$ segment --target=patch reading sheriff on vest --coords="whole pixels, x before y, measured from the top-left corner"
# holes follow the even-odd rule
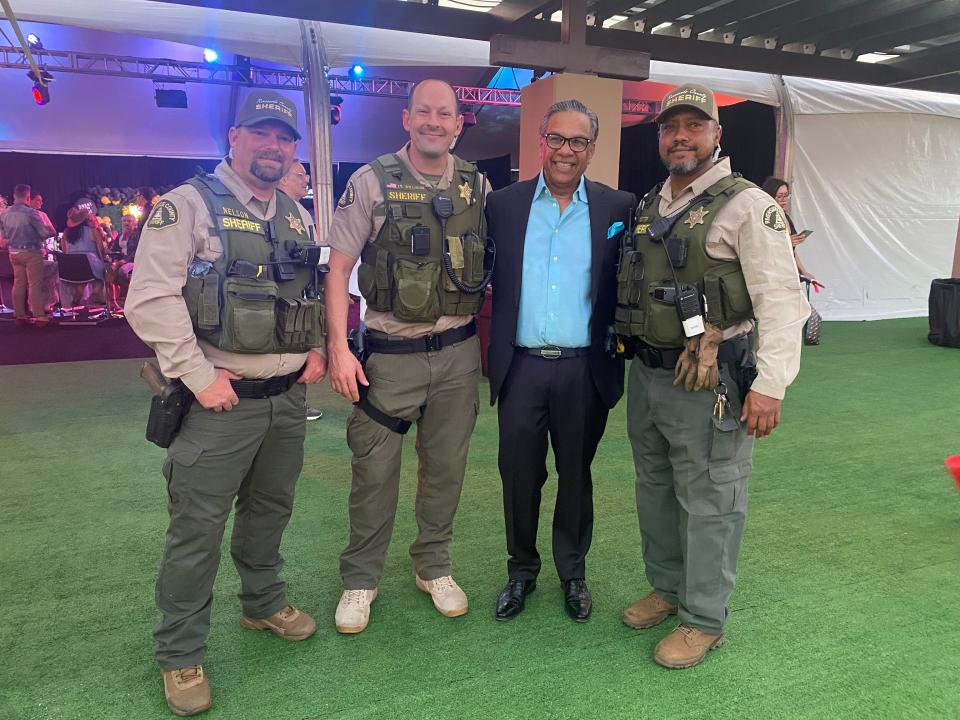
[[[338,202],[337,207],[343,209],[350,207],[355,201],[355,189],[353,183],[349,182],[344,192]]]
[[[778,207],[774,205],[770,205],[763,213],[763,224],[768,227],[778,232],[786,229],[786,224],[780,212]]]
[[[179,214],[175,205],[170,201],[166,199],[162,199],[156,204],[146,226],[158,230],[176,225],[179,220]]]

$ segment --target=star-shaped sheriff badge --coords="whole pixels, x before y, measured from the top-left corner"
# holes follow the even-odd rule
[[[689,212],[687,219],[684,221],[691,229],[696,225],[700,224],[700,225],[704,224],[704,218],[710,211],[701,206]]]
[[[285,218],[288,222],[290,229],[297,232],[298,235],[302,235],[305,231],[305,229],[301,219],[299,217],[295,217],[293,213],[289,212]]]

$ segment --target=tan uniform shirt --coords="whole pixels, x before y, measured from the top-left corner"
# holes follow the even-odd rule
[[[803,325],[810,315],[810,308],[801,290],[789,234],[782,212],[769,195],[758,188],[749,188],[736,195],[712,218],[706,218],[709,225],[706,241],[706,253],[717,260],[734,260],[739,258],[759,329],[757,356],[758,376],[751,389],[778,400],[784,397],[786,388],[799,372]],[[663,216],[675,212],[715,183],[731,174],[729,158],[724,158],[674,198],[668,179],[661,188],[659,211]],[[725,339],[742,335],[752,328],[752,321],[747,321],[726,329]],[[771,207],[778,215],[783,229],[777,230],[764,223],[764,218],[771,219]]]
[[[359,258],[366,243],[375,240],[386,218],[374,216],[373,211],[384,202],[380,181],[370,165],[363,166],[353,174],[334,214],[329,237],[329,245],[343,254],[355,259]],[[442,316],[434,323],[421,323],[399,320],[393,313],[376,311],[368,307],[364,319],[367,328],[384,333],[409,337],[419,337],[466,325],[472,320],[472,316]],[[407,145],[396,153],[418,181],[429,189],[435,186],[414,168],[407,151]],[[454,176],[454,158],[449,154],[446,170],[435,187],[441,191],[449,188]],[[485,178],[486,194],[493,190]]]
[[[225,352],[196,337],[182,293],[188,269],[195,257],[213,263],[223,255],[223,246],[214,228],[215,224],[200,193],[190,185],[181,185],[163,196],[177,210],[177,220],[160,228],[145,225],[138,247],[135,266],[125,306],[125,314],[131,326],[140,338],[155,351],[163,374],[172,378],[180,378],[193,393],[201,392],[213,382],[216,368],[223,368],[245,378],[259,379],[288,374],[302,368],[307,356],[301,353],[267,354],[244,354]],[[262,220],[272,219],[276,213],[276,193],[267,204],[258,199],[224,159],[213,173],[254,216]],[[304,208],[297,204],[305,228],[314,223]]]

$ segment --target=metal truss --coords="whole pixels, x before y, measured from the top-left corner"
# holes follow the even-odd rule
[[[305,75],[297,69],[279,69],[250,65],[225,65],[213,63],[131,57],[69,51],[42,50],[32,51],[40,69],[52,73],[70,73],[151,80],[156,83],[193,83],[303,91]],[[327,76],[331,94],[399,98],[406,99],[414,83],[410,81],[378,78],[354,78],[346,76]],[[490,88],[454,86],[461,104],[476,106],[521,106],[521,94],[519,89]],[[0,46],[0,68],[31,70],[24,52],[19,47]],[[623,115],[655,116],[660,103],[631,99],[623,99]]]

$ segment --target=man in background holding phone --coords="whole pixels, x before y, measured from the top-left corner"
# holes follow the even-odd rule
[[[360,633],[368,624],[371,603],[376,598],[396,514],[404,433],[416,422],[419,461],[416,512],[419,534],[410,548],[417,588],[431,595],[435,608],[447,618],[467,613],[468,598],[452,577],[449,543],[464,476],[469,441],[479,409],[480,352],[474,317],[482,302],[487,258],[483,206],[489,187],[485,177],[472,165],[449,153],[464,126],[456,93],[446,81],[427,79],[414,86],[402,119],[411,141],[397,153],[384,155],[354,173],[339,201],[330,232],[332,252],[326,288],[331,388],[357,405],[347,424],[347,441],[353,452],[349,543],[339,561],[344,589],[334,619],[340,633]],[[359,287],[367,302],[365,344],[368,356],[365,363],[353,355],[347,343],[348,279],[359,258]]]

